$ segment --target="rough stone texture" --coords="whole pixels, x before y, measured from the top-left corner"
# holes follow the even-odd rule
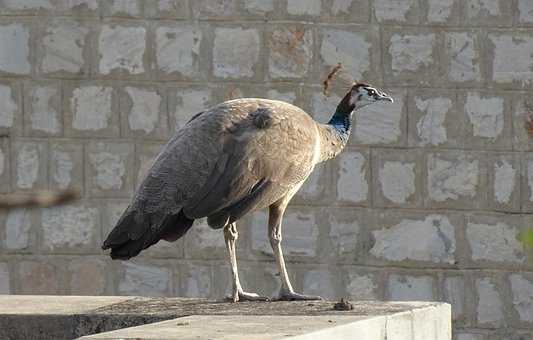
[[[318,167],[290,203],[283,225],[283,247],[294,288],[334,298],[349,296],[355,299],[442,299],[452,303],[457,338],[481,340],[530,339],[533,328],[530,311],[531,253],[529,242],[533,208],[533,33],[533,6],[529,0],[162,0],[0,0],[0,193],[74,189],[81,193],[80,202],[55,210],[0,212],[0,293],[132,294],[181,295],[220,298],[232,289],[222,231],[211,230],[201,219],[185,237],[174,243],[160,242],[142,253],[132,268],[111,260],[98,246],[128,205],[133,192],[167,139],[194,115],[227,99],[252,96],[284,100],[303,108],[320,122],[328,122],[349,83],[355,80],[368,82],[392,95],[396,102],[378,104],[356,111],[348,147],[338,158]],[[268,238],[266,210],[239,220],[238,260],[244,289],[275,296],[280,283]],[[330,97],[322,95],[322,80],[339,61],[344,67],[331,84]],[[391,324],[389,328],[407,326],[400,320]],[[499,305],[497,316],[488,306]]]

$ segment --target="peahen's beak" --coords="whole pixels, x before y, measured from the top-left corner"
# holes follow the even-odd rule
[[[382,101],[388,101],[392,103],[394,102],[393,98],[385,93],[384,94],[383,92],[379,94],[377,100]]]

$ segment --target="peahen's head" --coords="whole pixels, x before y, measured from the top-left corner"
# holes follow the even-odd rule
[[[345,109],[350,112],[356,110],[374,103],[386,101],[393,103],[393,98],[384,92],[368,84],[364,83],[354,83],[339,105],[340,107],[341,105],[348,106]]]

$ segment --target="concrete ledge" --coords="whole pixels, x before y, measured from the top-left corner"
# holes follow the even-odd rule
[[[443,303],[400,302],[354,302],[354,310],[338,311],[333,309],[334,303],[326,301],[312,302],[246,302],[237,304],[199,299],[168,298],[111,297],[44,296],[0,296],[0,339],[35,339],[40,338],[71,339],[81,337],[85,339],[122,339],[126,338],[147,339],[206,339],[210,338],[253,339],[276,339],[280,338],[309,339],[398,339],[451,340],[451,316],[450,305]]]

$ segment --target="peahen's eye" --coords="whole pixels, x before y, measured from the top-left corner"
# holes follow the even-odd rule
[[[367,90],[368,94],[368,95],[373,96],[375,95],[375,91],[373,89],[369,89]]]

